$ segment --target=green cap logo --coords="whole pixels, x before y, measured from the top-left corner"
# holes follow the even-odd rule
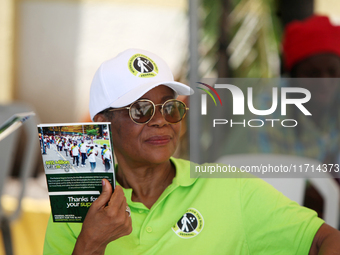
[[[156,76],[158,73],[158,68],[154,61],[148,57],[142,54],[135,54],[129,59],[128,63],[128,67],[131,73],[136,76],[142,78],[148,78]]]

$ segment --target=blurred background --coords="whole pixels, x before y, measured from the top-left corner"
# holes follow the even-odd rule
[[[302,20],[316,13],[329,16],[334,24],[340,24],[340,5],[338,0],[176,0],[169,1],[139,0],[0,0],[0,118],[2,123],[13,113],[7,108],[20,106],[20,110],[34,110],[37,116],[31,122],[38,123],[81,122],[90,120],[88,111],[89,89],[93,75],[101,63],[127,48],[139,48],[151,51],[162,57],[169,65],[173,72],[176,80],[192,86],[202,78],[232,77],[249,78],[275,78],[283,75],[281,51],[280,43],[284,26],[289,22],[295,20]],[[9,248],[3,243],[11,244],[14,254],[42,254],[45,229],[49,215],[49,202],[38,144],[33,148],[37,153],[31,155],[30,169],[25,170],[24,158],[31,135],[38,141],[38,133],[29,133],[22,128],[16,133],[17,141],[10,147],[11,140],[0,141],[0,150],[10,150],[10,156],[0,162],[0,171],[8,173],[0,176],[1,214],[8,218],[11,240],[3,236],[5,242],[0,241],[0,254],[9,254]],[[178,157],[189,158],[187,128],[182,133],[183,141],[177,153]],[[209,138],[196,129],[196,137],[202,137],[202,142],[209,143]],[[6,220],[0,222],[3,233],[6,233]],[[15,216],[10,216],[16,209],[19,202],[21,206]],[[200,108],[190,104],[192,114]],[[21,171],[29,171],[29,178],[23,177]],[[193,119],[191,123],[197,123],[198,119]],[[19,195],[24,191],[22,201]],[[197,148],[191,144],[190,149]]]

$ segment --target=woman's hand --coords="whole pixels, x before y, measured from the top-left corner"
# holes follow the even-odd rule
[[[112,194],[112,185],[105,179],[102,180],[103,186],[103,190],[101,194],[95,202],[93,202],[88,212],[84,221],[80,235],[78,237],[73,253],[73,255],[80,254],[103,254],[108,243],[131,233],[132,227],[131,218],[126,210],[127,204],[122,188],[120,186],[116,186],[115,190]]]

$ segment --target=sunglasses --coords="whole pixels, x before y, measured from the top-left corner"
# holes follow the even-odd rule
[[[155,104],[151,101],[147,99],[141,99],[134,102],[128,107],[116,108],[110,109],[107,111],[115,111],[119,110],[128,109],[129,111],[129,115],[132,121],[137,124],[146,124],[152,119],[155,114],[156,110],[156,106],[161,106],[161,111],[162,115],[167,122],[171,124],[175,124],[181,121],[185,116],[188,109],[184,103],[176,99],[172,99],[168,100],[162,104]]]

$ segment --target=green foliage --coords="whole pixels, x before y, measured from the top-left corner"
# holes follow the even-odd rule
[[[219,26],[220,20],[222,13],[223,8],[222,7],[222,1],[220,0],[210,1],[212,0],[204,0],[202,1],[203,11],[202,9],[203,15],[203,28],[205,35],[206,35],[211,38],[214,39],[218,38],[220,32],[218,31],[220,30]]]
[[[202,0],[202,7],[200,15],[202,22],[203,33],[200,48],[204,54],[204,59],[212,59],[212,65],[217,67],[217,61],[220,59],[219,54],[228,51],[230,72],[236,77],[277,77],[279,74],[279,49],[281,33],[281,27],[276,14],[277,2],[273,0]]]
[[[97,129],[91,129],[86,131],[87,135],[91,136],[95,136],[98,135]]]

